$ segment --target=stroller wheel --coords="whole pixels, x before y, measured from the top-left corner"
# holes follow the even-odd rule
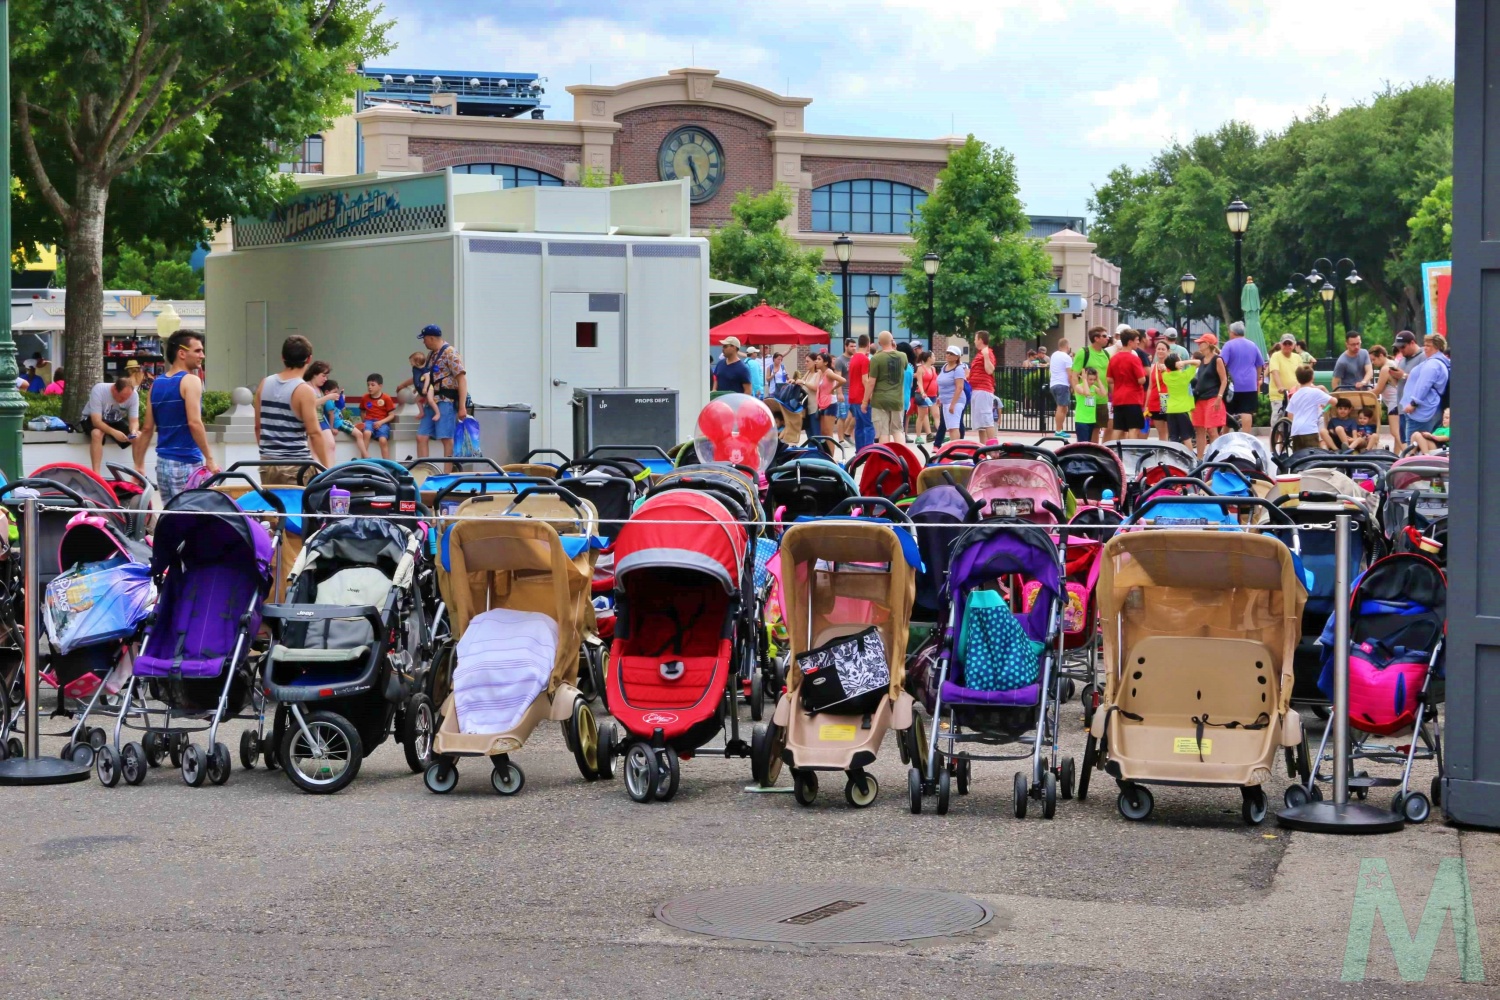
[[[1299,784],[1293,784],[1285,790],[1283,798],[1285,806],[1289,809],[1295,809],[1307,804],[1311,797],[1305,787]]]
[[[749,699],[750,713],[752,721],[759,722],[764,716],[764,700],[765,696],[763,674],[757,666],[752,672],[750,683],[750,692]]]
[[[1092,772],[1096,766],[1098,755],[1098,741],[1091,733],[1086,740],[1084,756],[1081,770],[1078,777],[1076,798],[1080,801],[1086,800]]]
[[[612,780],[615,774],[614,767],[614,761],[616,752],[617,732],[616,727],[612,723],[599,729],[599,744],[597,752],[598,768],[598,777],[605,780]]]
[[[878,795],[878,782],[874,776],[861,771],[855,771],[849,773],[846,783],[845,792],[846,801],[853,808],[865,808],[874,803]]]
[[[809,807],[815,802],[818,790],[818,781],[816,772],[804,769],[793,770],[794,788],[794,796],[799,805]]]
[[[1016,818],[1024,819],[1027,813],[1030,785],[1025,772],[1017,771],[1013,779],[1013,811]]]
[[[1059,792],[1062,799],[1068,800],[1073,799],[1076,774],[1076,766],[1073,757],[1065,757],[1059,769]]]
[[[1259,786],[1242,788],[1242,816],[1247,825],[1258,825],[1264,821],[1267,813],[1267,798],[1263,789]]]
[[[1441,797],[1442,789],[1441,776],[1435,776],[1431,779],[1430,788],[1430,800],[1433,806],[1441,805]]]
[[[1403,797],[1398,794],[1397,801],[1393,803],[1392,810],[1404,816],[1407,821],[1414,824],[1424,823],[1431,816],[1431,803],[1428,797],[1420,792],[1412,792]]]
[[[427,768],[424,773],[424,783],[431,792],[438,794],[446,794],[452,791],[456,787],[458,780],[458,772],[456,766],[449,759],[438,757]]]
[[[417,694],[408,700],[403,714],[401,738],[408,768],[414,773],[422,773],[431,762],[434,725],[434,715],[431,701],[426,694]]]
[[[143,735],[141,745],[145,753],[148,766],[154,768],[160,766],[165,754],[164,740],[160,733],[148,729]]]
[[[96,750],[104,746],[107,741],[107,734],[102,728],[96,727],[92,727],[87,730],[87,742]]]
[[[1125,818],[1134,821],[1142,821],[1149,817],[1154,805],[1154,799],[1148,788],[1133,784],[1125,784],[1121,789],[1117,802],[1118,809]]]
[[[117,785],[121,777],[120,759],[112,747],[105,747],[94,757],[94,766],[98,779],[103,786],[112,788]]]
[[[127,784],[133,786],[138,786],[143,783],[149,768],[144,751],[138,743],[129,742],[121,749],[120,762],[122,775]]]
[[[503,754],[496,758],[491,776],[491,781],[495,791],[503,796],[511,796],[516,794],[524,788],[525,778],[524,773],[520,767],[510,762],[507,755]]]
[[[98,752],[89,742],[71,743],[65,749],[65,754],[67,758],[75,763],[85,767],[92,765]]]
[[[950,784],[951,780],[950,773],[946,768],[939,768],[937,773],[936,804],[936,813],[941,816],[947,814],[950,801]]]
[[[658,764],[659,772],[656,795],[657,801],[668,802],[674,797],[678,790],[680,777],[680,767],[678,755],[671,747],[667,747],[661,753]]]
[[[283,769],[291,781],[304,792],[316,794],[332,794],[347,786],[357,775],[364,756],[362,743],[355,727],[341,716],[333,712],[317,711],[304,717],[305,727],[288,718],[278,756]]]
[[[773,722],[756,726],[752,735],[752,745],[751,760],[754,779],[760,787],[771,788],[777,783],[783,766],[782,753],[785,746],[786,734],[784,729]]]
[[[569,726],[573,753],[580,772],[587,782],[597,781],[599,777],[599,731],[596,719],[583,698],[579,697],[575,701]]]
[[[650,802],[655,798],[659,775],[655,754],[647,744],[635,742],[630,745],[625,754],[624,769],[624,779],[627,793],[633,801],[644,804]]]
[[[207,772],[209,781],[215,785],[223,785],[229,778],[231,771],[231,758],[229,750],[225,744],[216,742],[207,757]]]
[[[1085,728],[1090,727],[1101,699],[1099,688],[1092,683],[1084,686],[1080,699],[1083,707],[1083,723]]]
[[[252,730],[247,730],[241,735],[239,750],[239,754],[242,765],[247,770],[254,769],[256,762],[260,755],[260,743],[257,733]]]
[[[21,742],[18,738],[13,736],[6,741],[6,750],[7,758],[21,758],[25,756],[24,748]]]
[[[915,815],[920,814],[922,810],[922,774],[915,766],[908,770],[908,789],[911,813]]]
[[[958,794],[962,796],[969,794],[971,775],[971,760],[968,752],[963,752],[958,755],[955,765],[955,775]]]
[[[1042,783],[1043,819],[1054,819],[1058,794],[1056,775],[1049,770],[1044,773]]]
[[[180,768],[183,780],[190,787],[201,787],[206,780],[208,767],[206,756],[201,748],[195,745],[189,744],[180,752]]]

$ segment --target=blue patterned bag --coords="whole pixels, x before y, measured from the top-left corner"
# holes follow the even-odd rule
[[[1029,638],[1001,595],[993,590],[976,590],[969,594],[966,603],[957,656],[961,668],[962,686],[979,691],[1012,691],[1037,683],[1040,673],[1040,655],[1045,646]]]

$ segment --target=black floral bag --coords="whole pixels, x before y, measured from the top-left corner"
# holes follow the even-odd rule
[[[840,714],[861,714],[872,712],[888,691],[891,681],[889,665],[879,628],[872,626],[857,633],[837,638],[797,656],[797,665],[802,672],[801,703],[804,710],[813,714],[837,709]]]

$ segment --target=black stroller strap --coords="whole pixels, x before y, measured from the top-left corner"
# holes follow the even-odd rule
[[[673,635],[658,648],[646,655],[658,658],[670,648],[675,655],[681,656],[685,636],[702,616],[707,606],[707,598],[700,595],[698,607],[684,624],[675,605],[656,613],[670,619],[673,625]]]
[[[1203,762],[1203,756],[1202,743],[1205,727],[1233,729],[1258,730],[1268,727],[1271,719],[1267,713],[1261,712],[1252,723],[1246,723],[1235,720],[1223,723],[1214,723],[1210,721],[1207,712],[1201,716],[1193,716],[1191,721],[1195,724],[1195,741],[1200,762]]]

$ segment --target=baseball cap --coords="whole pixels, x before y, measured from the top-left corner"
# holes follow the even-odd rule
[[[760,353],[758,348],[754,346],[749,346],[746,350],[747,354],[755,355]]]
[[[1284,344],[1290,344],[1295,345],[1296,339],[1294,335],[1289,333],[1283,335],[1280,339],[1279,343]]]
[[[442,331],[440,327],[434,324],[430,324],[423,327],[418,336],[419,340],[423,339],[428,336],[433,336],[442,337]]]
[[[950,344],[946,349],[947,353],[961,357],[963,352],[959,346]]]
[[[1399,344],[1412,343],[1416,343],[1416,338],[1412,331],[1408,330],[1402,330],[1395,334],[1394,339],[1394,343]]]
[[[1176,329],[1168,327],[1164,334],[1165,337],[1170,340],[1174,340],[1178,339],[1178,333]]]
[[[1207,344],[1217,346],[1218,342],[1217,336],[1212,333],[1206,333],[1196,338],[1195,343],[1202,344]]]
[[[1134,329],[1127,323],[1120,323],[1115,330],[1115,335],[1120,336],[1125,332]]]
[[[724,338],[721,343],[721,347],[733,347],[737,349],[741,347],[740,341],[736,337],[730,336]]]
[[[24,366],[28,368],[33,368],[37,367],[37,363],[35,359],[26,359],[24,362]]]

